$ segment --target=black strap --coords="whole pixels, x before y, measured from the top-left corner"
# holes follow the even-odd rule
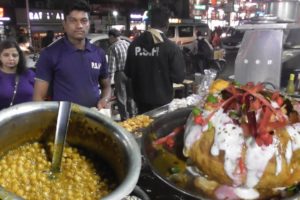
[[[15,84],[12,98],[11,102],[9,106],[12,106],[14,102],[18,87],[19,81],[19,76],[17,73],[15,79]]]

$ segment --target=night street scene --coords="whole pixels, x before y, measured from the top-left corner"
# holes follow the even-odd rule
[[[271,1],[267,0],[59,0],[0,0],[0,199],[29,200],[235,200],[300,200],[300,2],[295,0]]]

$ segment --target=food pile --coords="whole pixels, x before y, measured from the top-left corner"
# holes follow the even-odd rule
[[[232,83],[227,83],[217,87],[213,84],[211,88],[215,88],[208,95],[204,104],[194,109],[185,127],[184,144],[183,154],[193,163],[191,164],[197,168],[194,182],[195,186],[212,199],[268,199],[287,191],[300,181],[300,166],[299,162],[300,152],[300,143],[299,102],[282,95],[278,92],[265,89],[263,84],[257,84],[249,83],[245,85],[240,85]]]
[[[68,146],[64,149],[62,161],[62,170],[55,179],[49,178],[50,174],[51,161],[49,161],[47,153],[48,151],[53,152],[53,143],[45,144],[36,142],[34,143],[27,143],[17,148],[10,151],[0,159],[0,185],[9,191],[14,193],[27,200],[37,200],[48,199],[57,200],[64,199],[69,200],[80,199],[88,200],[86,199],[95,200],[104,197],[112,191],[113,187],[109,180],[103,176],[104,172],[103,170],[100,171],[89,158],[84,155],[76,148]]]
[[[136,135],[137,136],[138,136],[142,133],[139,130],[143,128],[146,128],[153,120],[153,119],[146,115],[137,115],[137,116],[130,118],[122,122],[119,122],[119,126],[120,125],[127,130],[127,131],[132,133]]]

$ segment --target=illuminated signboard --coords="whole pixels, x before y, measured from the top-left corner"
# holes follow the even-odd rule
[[[3,17],[4,15],[4,11],[3,7],[0,7],[0,17]]]
[[[170,18],[169,21],[169,23],[181,23],[181,19],[175,18]]]
[[[64,20],[64,16],[62,12],[54,11],[32,11],[30,12],[29,13],[29,19],[32,21],[60,21]]]
[[[206,5],[200,4],[195,4],[194,7],[194,9],[199,10],[206,10]]]
[[[130,14],[130,18],[133,19],[142,19],[143,17],[143,15],[139,14]]]

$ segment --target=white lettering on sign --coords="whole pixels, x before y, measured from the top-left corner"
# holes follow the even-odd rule
[[[135,47],[135,56],[158,56],[159,54],[159,47],[156,47],[152,48],[150,52],[144,48],[139,47]]]
[[[60,21],[64,19],[64,16],[62,12],[50,11],[45,12],[43,11],[33,11],[29,12],[29,19],[33,21],[45,21],[54,20],[58,20]]]
[[[91,62],[91,68],[94,69],[100,69],[101,67],[101,63]]]
[[[38,20],[42,18],[42,12],[33,12],[35,13],[30,12],[29,14],[29,18],[33,20]]]

